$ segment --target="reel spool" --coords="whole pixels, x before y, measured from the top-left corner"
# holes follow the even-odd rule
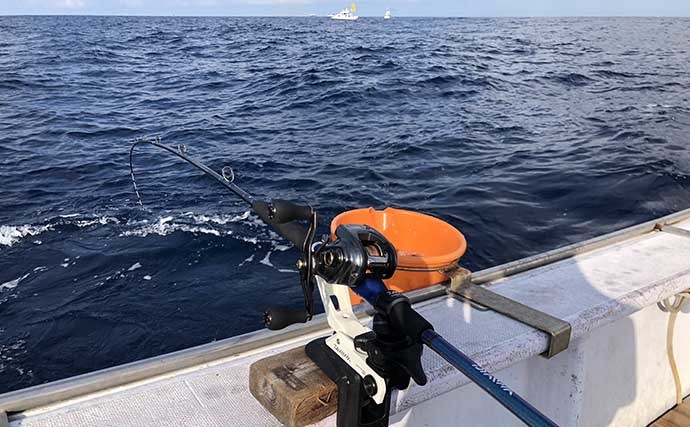
[[[315,254],[315,273],[330,283],[336,283],[350,287],[354,287],[360,284],[367,274],[384,279],[390,278],[395,272],[397,264],[397,253],[395,248],[381,233],[366,225],[341,225],[336,229],[335,238],[322,244]]]

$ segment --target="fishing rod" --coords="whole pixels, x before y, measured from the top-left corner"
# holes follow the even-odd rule
[[[160,139],[139,139],[130,147],[130,172],[139,203],[143,205],[136,184],[133,165],[134,148],[141,144],[148,144],[165,150],[198,168],[245,201],[262,220],[301,250],[297,264],[305,301],[304,309],[297,310],[283,307],[270,307],[264,314],[264,324],[270,329],[275,330],[310,320],[313,315],[313,285],[318,287],[329,325],[334,331],[331,336],[314,340],[306,345],[306,354],[338,385],[337,427],[389,426],[391,390],[405,390],[413,379],[421,387],[428,382],[421,363],[423,345],[431,349],[490,395],[527,425],[533,427],[559,427],[555,423],[441,336],[428,321],[415,310],[406,296],[388,289],[383,281],[391,278],[397,268],[397,251],[390,241],[380,232],[365,224],[340,224],[332,236],[325,236],[322,240],[314,241],[317,219],[316,210],[310,206],[300,205],[281,199],[275,199],[269,202],[258,200],[235,184],[232,169],[224,167],[220,174],[187,155],[181,145],[176,149],[162,144]],[[354,313],[349,294],[350,290],[374,306],[373,329],[364,326]]]

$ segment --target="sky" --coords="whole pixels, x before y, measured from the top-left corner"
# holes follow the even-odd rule
[[[379,16],[389,7],[395,16],[690,16],[690,0],[364,0],[357,2],[358,14],[364,16]],[[299,16],[313,13],[323,15],[335,12],[350,4],[351,0],[0,0],[0,15],[31,14],[149,15],[188,15],[255,16]]]

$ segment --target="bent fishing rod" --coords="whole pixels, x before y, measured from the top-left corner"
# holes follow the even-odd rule
[[[529,427],[559,427],[555,423],[441,336],[428,321],[415,310],[406,296],[388,289],[383,281],[390,278],[397,269],[397,252],[389,240],[381,233],[366,224],[340,224],[334,234],[314,242],[318,216],[314,208],[275,198],[269,202],[259,200],[235,184],[232,168],[224,167],[220,174],[189,156],[182,145],[176,149],[161,143],[160,139],[138,139],[130,148],[130,173],[139,203],[143,206],[135,178],[133,163],[134,148],[142,144],[148,144],[171,153],[202,171],[242,199],[263,221],[301,250],[297,264],[304,297],[304,309],[272,307],[264,312],[264,323],[268,329],[279,330],[292,324],[308,322],[313,316],[313,291],[316,283],[325,309],[329,325],[334,331],[331,336],[312,341],[306,347],[307,354],[338,386],[337,427],[388,426],[391,395],[393,389],[405,390],[412,380],[422,387],[427,381],[421,362],[423,346],[427,346],[500,403]],[[350,289],[374,307],[373,329],[364,326],[354,313],[349,295]]]

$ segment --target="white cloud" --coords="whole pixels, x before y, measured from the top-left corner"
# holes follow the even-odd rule
[[[210,7],[236,5],[279,5],[302,4],[307,4],[324,3],[324,0],[173,0],[173,4],[185,7]],[[347,3],[349,0],[342,0]]]
[[[119,0],[119,4],[120,3],[127,7],[140,7],[144,4],[142,0]]]
[[[89,0],[34,0],[14,1],[10,0],[9,5],[10,10],[14,8],[19,9],[25,8],[30,10],[32,8],[47,8],[60,10],[69,9],[73,10],[86,8],[89,4]],[[2,9],[1,5],[0,9]]]
[[[56,7],[70,9],[78,9],[86,7],[86,1],[84,0],[54,0],[53,2]]]

